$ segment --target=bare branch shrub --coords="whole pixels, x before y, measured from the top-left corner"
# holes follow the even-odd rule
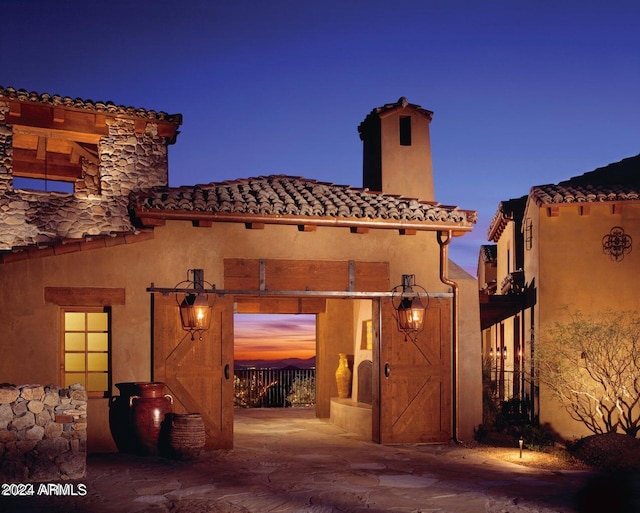
[[[581,422],[594,434],[610,433],[621,431],[628,435],[635,437],[640,429],[640,316],[638,312],[630,311],[624,312],[607,311],[587,317],[579,312],[571,315],[571,321],[557,324],[542,336],[537,352],[539,381],[549,389],[574,420]]]

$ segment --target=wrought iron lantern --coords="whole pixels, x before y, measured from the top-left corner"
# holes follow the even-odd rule
[[[424,324],[429,298],[427,291],[422,287],[414,283],[415,275],[402,275],[402,284],[397,286],[392,289],[392,303],[396,313],[396,318],[399,330],[405,334],[405,340],[409,337],[415,339],[418,333],[422,332],[424,328]],[[417,292],[414,289],[422,290]]]
[[[205,292],[205,284],[212,288],[213,286],[204,280],[204,271],[201,269],[190,269],[187,273],[187,279],[190,272],[193,276],[193,280],[188,279],[177,284],[174,288],[177,290],[176,295],[176,301],[179,307],[180,317],[182,329],[191,334],[191,340],[194,340],[196,332],[199,336],[199,340],[203,340],[202,333],[209,329],[211,320],[213,303],[210,300],[210,295]],[[189,287],[180,287],[184,284],[188,284]]]

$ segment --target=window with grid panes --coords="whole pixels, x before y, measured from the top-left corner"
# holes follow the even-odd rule
[[[110,376],[110,309],[106,308],[88,309],[64,309],[62,313],[62,380],[65,387],[78,383],[83,385],[89,397],[108,397],[111,389]]]

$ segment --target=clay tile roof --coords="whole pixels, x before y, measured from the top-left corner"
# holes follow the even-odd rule
[[[496,262],[497,258],[497,247],[496,243],[491,245],[481,245],[480,252],[480,257],[483,262],[488,263]]]
[[[4,87],[0,85],[0,100],[6,99],[37,103],[48,104],[52,106],[69,107],[109,114],[114,115],[119,115],[142,118],[151,120],[164,121],[177,124],[182,124],[182,114],[171,114],[161,111],[148,110],[143,108],[139,108],[117,105],[111,101],[95,101],[88,99],[72,98],[67,96],[63,97],[56,94],[29,92],[23,89],[16,89],[12,87]]]
[[[390,111],[401,109],[408,107],[418,112],[431,119],[433,115],[433,112],[423,108],[420,105],[409,103],[406,97],[400,97],[398,101],[394,103],[389,103],[384,105],[380,107],[374,108],[370,114],[376,114],[380,115]]]
[[[285,216],[308,217],[311,224],[314,218],[325,217],[359,219],[407,221],[430,223],[440,222],[467,226],[476,222],[476,211],[461,210],[456,207],[443,207],[436,203],[420,201],[416,199],[378,193],[352,187],[332,184],[304,178],[281,175],[274,175],[202,185],[176,187],[157,187],[143,194],[133,196],[131,206],[137,215],[147,212],[176,210],[216,214],[253,214],[265,216]]]
[[[640,154],[595,170],[559,183],[535,186],[531,190],[531,196],[537,205],[588,202],[625,201],[640,200]]]
[[[398,101],[394,103],[389,103],[373,109],[357,128],[361,138],[363,137],[363,132],[366,131],[366,127],[374,120],[394,111],[409,108],[431,120],[433,116],[433,112],[423,108],[420,105],[409,103],[406,97],[400,97]]]
[[[497,210],[490,223],[488,231],[488,240],[498,241],[507,224],[511,220],[518,219],[524,211],[524,208],[526,204],[527,196],[524,196],[519,198],[507,200],[500,203]]]

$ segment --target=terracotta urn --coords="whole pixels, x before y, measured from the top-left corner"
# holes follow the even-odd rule
[[[136,453],[143,455],[158,455],[160,451],[160,435],[166,415],[172,412],[173,397],[165,393],[165,384],[161,382],[143,382],[136,384],[138,395],[130,396],[131,424]]]
[[[132,428],[131,421],[130,398],[138,393],[138,389],[135,382],[124,382],[115,384],[119,391],[119,395],[115,395],[110,398],[109,407],[109,424],[111,433],[115,443],[119,451],[129,453],[134,451],[135,447],[134,434]]]
[[[338,398],[348,398],[351,394],[352,372],[349,366],[346,353],[339,353],[339,363],[335,373],[338,392]]]

